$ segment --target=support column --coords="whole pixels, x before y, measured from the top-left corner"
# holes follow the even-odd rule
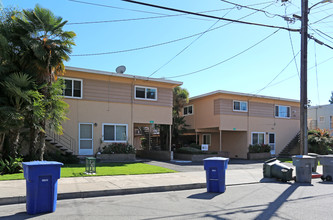
[[[222,152],[222,130],[220,130],[220,152]]]
[[[171,148],[172,135],[172,132],[171,125],[169,125],[169,151],[173,150]]]

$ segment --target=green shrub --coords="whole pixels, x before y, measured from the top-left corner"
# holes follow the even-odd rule
[[[101,153],[104,154],[134,154],[135,152],[135,148],[127,143],[112,143],[112,144],[104,146],[102,149]]]
[[[4,160],[0,160],[0,173],[1,175],[5,174],[9,174],[20,173],[23,171],[22,163],[23,159],[21,158],[13,158],[9,156],[9,160],[5,159]]]
[[[191,143],[190,146],[191,148],[195,148],[201,150],[201,146],[195,143]]]
[[[65,155],[64,155],[59,152],[47,152],[44,156],[44,160],[49,161],[55,161],[60,162],[66,164],[77,164],[81,161],[80,160],[77,156],[69,154]]]
[[[256,144],[252,145],[249,145],[249,153],[260,153],[269,152],[271,151],[271,147],[267,144]]]
[[[308,137],[309,151],[313,153],[322,154],[320,155],[332,154],[333,152],[333,138],[330,136],[328,131],[324,129],[318,129],[314,130],[310,130],[308,133]]]
[[[176,151],[176,153],[191,154],[217,154],[217,152],[212,152],[202,151],[196,148],[188,147],[181,147],[183,148],[178,148]]]

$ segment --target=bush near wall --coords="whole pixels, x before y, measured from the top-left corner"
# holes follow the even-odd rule
[[[269,152],[271,151],[271,147],[267,144],[256,144],[252,145],[249,145],[249,153],[262,153]]]
[[[107,145],[102,148],[101,154],[135,154],[135,148],[131,145],[127,143],[114,143]]]

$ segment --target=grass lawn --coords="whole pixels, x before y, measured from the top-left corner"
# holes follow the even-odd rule
[[[145,174],[168,173],[176,172],[176,171],[161,167],[146,164],[142,163],[96,163],[96,175],[89,175],[85,174],[85,164],[69,164],[62,166],[61,171],[61,178],[66,177],[73,177],[94,176],[101,176],[124,175],[132,175]],[[23,173],[19,173],[17,174],[12,174],[0,175],[0,180],[13,180],[24,179]]]

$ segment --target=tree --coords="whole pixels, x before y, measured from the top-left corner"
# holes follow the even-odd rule
[[[1,94],[0,101],[1,105],[0,110],[0,118],[2,122],[0,128],[3,132],[3,133],[8,135],[10,147],[9,152],[9,156],[15,158],[18,153],[20,131],[24,124],[25,116],[27,113],[29,108],[34,105],[35,102],[39,102],[41,97],[38,91],[34,88],[35,86],[33,79],[29,75],[21,73],[13,73],[4,79],[0,84],[1,90],[0,88]]]
[[[24,10],[21,12],[14,10],[2,10],[1,16],[0,33],[0,81],[5,76],[18,72],[22,72],[29,75],[35,80],[38,87],[37,91],[41,98],[40,100],[36,99],[32,102],[27,110],[21,119],[24,117],[25,126],[30,128],[30,154],[35,155],[36,150],[38,153],[38,159],[43,160],[43,155],[45,147],[45,130],[47,125],[60,134],[62,130],[61,121],[65,119],[65,115],[67,106],[63,101],[61,96],[62,92],[62,87],[61,82],[54,84],[57,76],[62,74],[64,70],[64,66],[63,62],[69,60],[69,55],[74,44],[74,40],[75,33],[70,31],[64,31],[63,28],[67,21],[62,21],[62,17],[57,17],[49,10],[41,8],[37,5],[33,10]],[[33,149],[36,145],[38,136],[39,140],[39,149]],[[4,135],[0,130],[0,137]]]
[[[329,154],[333,153],[333,138],[330,136],[328,131],[324,129],[317,129],[315,130],[310,130],[308,133],[308,140],[310,151],[314,153],[321,154]]]
[[[183,108],[189,101],[189,92],[185,89],[182,88],[178,86],[174,88],[173,93],[173,116],[172,135],[172,143],[176,144],[178,143],[179,135],[185,132],[187,126],[185,122],[185,118],[184,116],[180,116],[180,114]]]
[[[31,136],[37,132],[40,144],[38,157],[42,161],[45,147],[45,131],[47,124],[51,124],[55,131],[61,131],[61,123],[58,123],[57,120],[65,117],[56,117],[64,114],[65,107],[59,98],[59,93],[54,93],[52,86],[57,76],[63,73],[64,69],[63,61],[68,61],[74,42],[75,33],[71,31],[64,31],[63,28],[67,21],[62,21],[62,17],[57,17],[49,10],[39,7],[38,5],[32,10],[23,10],[23,17],[14,17],[14,30],[20,38],[15,40],[19,45],[23,45],[21,53],[20,65],[35,76],[40,87],[40,91],[44,98],[45,113],[45,117],[40,118],[38,122],[39,126],[31,126],[31,129],[40,128],[35,131],[31,132]],[[54,102],[63,107],[57,109],[59,114],[55,114]],[[36,142],[36,138],[31,137],[31,142]]]
[[[331,104],[333,104],[333,92],[332,90],[331,95],[329,102]]]

